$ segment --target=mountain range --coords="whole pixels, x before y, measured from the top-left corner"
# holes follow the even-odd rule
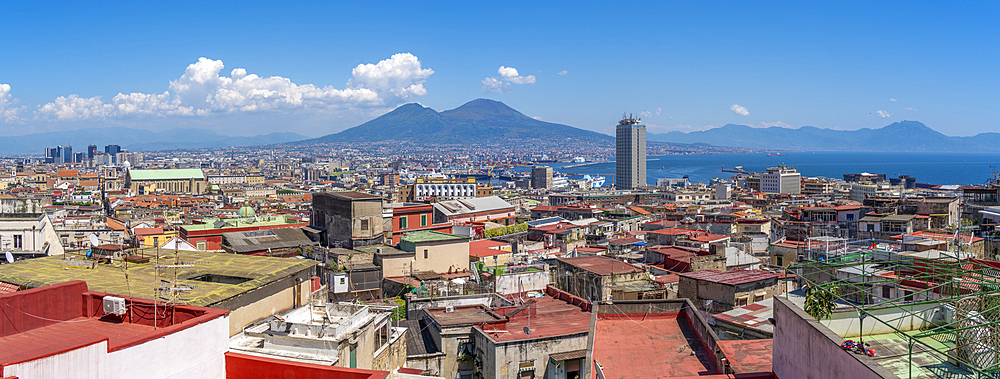
[[[728,124],[724,126],[703,131],[688,132],[648,133],[647,140],[679,143],[705,143],[718,146],[781,150],[822,151],[874,151],[897,152],[1000,152],[1000,133],[983,133],[969,137],[958,137],[948,136],[936,131],[917,121],[901,121],[876,129],[866,128],[850,131],[829,129],[806,126],[796,129],[780,127],[756,128],[744,125]]]
[[[110,127],[64,131],[43,132],[24,135],[0,137],[0,154],[19,155],[28,154],[41,155],[46,147],[55,147],[59,145],[72,145],[75,152],[86,151],[86,147],[91,144],[98,145],[98,151],[104,151],[104,145],[117,144],[130,151],[140,151],[243,146],[261,145],[302,140],[308,137],[292,132],[273,133],[249,137],[243,137],[222,135],[210,130],[200,129],[173,129],[156,132],[143,129],[120,127]]]
[[[405,104],[388,113],[365,123],[340,132],[309,140],[300,141],[301,144],[340,142],[367,142],[391,140],[405,140],[423,142],[461,143],[490,142],[508,139],[529,139],[533,138],[552,140],[572,138],[577,141],[600,141],[612,144],[614,137],[591,131],[565,125],[540,121],[525,115],[499,101],[484,99],[475,99],[455,109],[439,112],[415,103]]]

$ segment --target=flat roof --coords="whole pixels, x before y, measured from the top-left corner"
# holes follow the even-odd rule
[[[481,305],[471,305],[467,306],[454,306],[452,311],[448,311],[448,308],[439,308],[425,309],[425,313],[437,324],[443,326],[453,326],[470,325],[480,323],[502,321],[504,317]]]
[[[414,243],[446,241],[461,240],[469,241],[469,237],[446,233],[428,230],[422,230],[405,233],[401,240]]]
[[[756,340],[724,340],[716,341],[733,370],[737,374],[762,373],[772,373],[773,339],[760,339]]]
[[[731,285],[735,285],[749,283],[758,281],[778,278],[779,274],[758,270],[732,270],[728,271],[708,270],[690,272],[678,273],[679,276],[716,283]]]
[[[181,225],[180,228],[186,231],[217,230],[236,228],[243,228],[262,227],[301,224],[306,224],[306,221],[295,220],[289,215],[267,215],[265,216],[243,218],[220,218],[202,219],[202,224]]]
[[[184,291],[177,301],[196,306],[213,306],[223,301],[255,290],[265,285],[311,268],[316,265],[316,261],[305,259],[279,258],[193,251],[180,251],[177,255],[179,264],[192,264],[192,267],[177,268],[178,284],[191,287],[191,291]],[[58,255],[19,261],[9,264],[0,265],[0,281],[33,288],[75,280],[84,280],[92,290],[109,293],[118,296],[131,296],[149,299],[154,299],[154,270],[156,249],[140,249],[132,254],[153,257],[148,263],[128,263],[129,280],[126,282],[123,268],[106,264],[97,264],[93,269],[63,264],[64,255]],[[192,279],[206,274],[250,279],[238,284],[230,284]],[[160,254],[160,265],[174,264],[173,252]],[[160,269],[161,280],[173,280],[173,269]],[[85,256],[77,255],[72,262],[85,262]]]
[[[74,281],[0,295],[0,303],[7,305],[4,326],[0,331],[0,365],[4,366],[35,360],[106,341],[108,352],[120,350],[176,332],[225,315],[229,311],[185,305],[177,305],[171,317],[157,320],[158,328],[153,327],[151,300],[131,298],[134,305],[128,312],[136,314],[130,323],[128,314],[119,320],[105,315],[99,308],[105,293],[90,291],[87,284],[81,281]],[[98,308],[95,314],[87,314],[87,309],[93,309],[94,304]],[[15,308],[10,304],[19,304]]]
[[[594,335],[593,360],[600,364],[606,378],[641,378],[696,377],[706,372],[717,373],[716,364],[704,347],[686,316],[682,316],[678,313],[661,313],[627,314],[601,313],[596,321]]]

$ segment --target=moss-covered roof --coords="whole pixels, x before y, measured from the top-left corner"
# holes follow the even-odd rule
[[[219,253],[182,251],[176,256],[180,265],[192,265],[193,267],[176,268],[179,286],[190,286],[192,290],[180,292],[175,301],[186,304],[211,307],[225,300],[254,290],[277,280],[283,279],[314,266],[318,263],[307,259],[264,257]],[[124,296],[150,299],[154,298],[154,287],[158,281],[154,280],[155,249],[145,249],[134,254],[152,258],[148,263],[128,263],[128,282],[125,278],[125,271],[119,265],[99,264],[94,269],[64,264],[64,256],[60,255],[19,261],[9,264],[0,265],[0,281],[31,288],[75,280],[85,280],[90,290]],[[207,274],[250,279],[237,285],[190,279]],[[164,287],[169,287],[169,283],[174,279],[174,268],[160,268],[159,275]],[[173,253],[160,252],[159,265],[173,265],[175,261]],[[84,256],[75,256],[75,261],[85,260]],[[160,296],[170,296],[162,292]]]
[[[469,237],[434,231],[421,230],[423,231],[417,231],[406,233],[401,239],[401,241],[414,243],[459,240],[469,240]]]

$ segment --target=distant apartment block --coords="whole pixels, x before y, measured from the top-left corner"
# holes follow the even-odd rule
[[[760,182],[760,192],[769,193],[801,194],[801,174],[797,172],[795,168],[790,168],[782,166],[768,168],[766,172],[761,175]]]
[[[553,187],[553,171],[551,167],[547,166],[533,166],[531,172],[531,185],[532,189],[548,189]]]

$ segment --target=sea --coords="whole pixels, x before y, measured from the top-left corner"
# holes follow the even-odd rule
[[[955,184],[964,185],[989,183],[1000,166],[1000,153],[925,153],[851,152],[792,152],[774,156],[763,154],[668,155],[647,157],[647,181],[654,186],[659,178],[681,178],[687,175],[692,183],[708,183],[714,178],[729,178],[735,174],[717,171],[741,166],[746,171],[761,172],[770,167],[782,165],[795,168],[805,177],[843,178],[844,174],[867,172],[879,174],[887,174],[887,178],[895,178],[901,175],[910,175],[919,183],[946,185]],[[615,172],[615,161],[608,161],[583,165],[570,163],[549,164],[557,172],[577,180],[585,175],[606,177],[605,186],[610,186]]]

